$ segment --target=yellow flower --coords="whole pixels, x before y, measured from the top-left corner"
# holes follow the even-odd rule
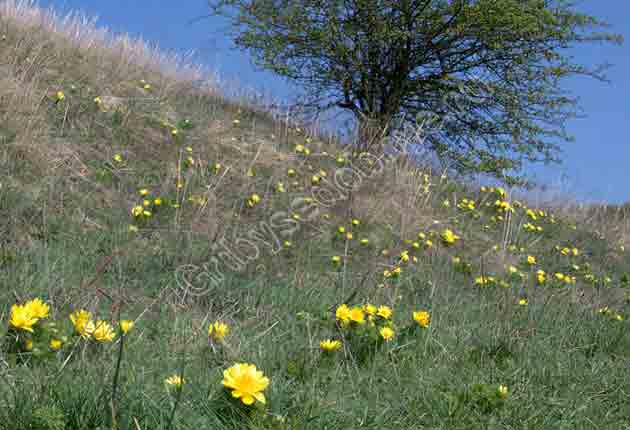
[[[58,351],[62,346],[62,341],[54,338],[50,340],[49,344],[50,348],[54,351]]]
[[[223,339],[227,335],[229,331],[229,326],[223,322],[217,321],[210,325],[208,331],[208,335],[215,340],[219,341]]]
[[[24,306],[33,318],[40,319],[47,318],[49,315],[49,305],[45,303],[39,298],[34,299],[29,301],[24,304]]]
[[[131,212],[134,217],[138,217],[142,215],[143,211],[144,210],[142,205],[138,205],[134,207],[133,207]]]
[[[524,298],[523,298],[519,300],[518,304],[522,306],[527,306],[528,304],[528,300]]]
[[[350,311],[350,320],[358,324],[363,324],[365,321],[365,315],[363,310],[359,307],[353,307]]]
[[[331,260],[333,263],[334,264],[339,264],[341,261],[341,257],[339,256],[333,256],[331,259]]]
[[[121,155],[119,154],[115,154],[113,158],[113,160],[120,163],[123,160]]]
[[[224,378],[222,382],[223,386],[232,390],[231,395],[235,398],[240,398],[245,405],[252,405],[256,400],[265,405],[266,401],[263,391],[268,387],[270,382],[268,378],[264,376],[263,372],[258,370],[255,365],[244,363],[238,363],[223,371]]]
[[[508,388],[507,386],[503,385],[499,385],[497,392],[498,392],[499,397],[503,399],[507,398],[509,393]]]
[[[287,240],[286,239],[283,243],[283,245],[285,248],[289,248],[292,247],[292,242]]]
[[[528,255],[527,259],[527,263],[530,265],[535,265],[536,263],[536,258],[534,256]]]
[[[162,202],[162,199],[160,198],[156,198],[155,200],[154,198],[153,204],[156,206],[161,206]]]
[[[387,306],[383,305],[378,307],[377,315],[385,319],[387,319],[391,318],[393,312],[391,308]]]
[[[24,330],[29,332],[33,332],[33,326],[37,323],[38,319],[33,316],[30,311],[27,307],[22,305],[14,304],[11,308],[11,313],[9,323],[11,326],[17,329]]]
[[[94,323],[94,329],[92,335],[95,340],[99,342],[112,342],[116,335],[114,330],[112,326],[106,321],[99,320]]]
[[[343,305],[338,306],[336,310],[336,319],[343,322],[347,322],[350,320],[351,316],[351,311],[349,307],[345,304],[341,304]]]
[[[371,304],[367,304],[365,305],[364,306],[364,311],[365,311],[367,315],[372,316],[376,315],[377,311],[377,307]]]
[[[341,341],[337,340],[325,339],[327,340],[322,340],[320,343],[320,348],[325,352],[332,352],[340,349],[342,345]]]
[[[390,341],[394,337],[395,333],[394,330],[389,327],[385,326],[386,327],[382,327],[379,331],[380,336],[386,341]]]
[[[542,270],[538,270],[537,273],[537,280],[538,284],[544,284],[546,281],[546,273]]]
[[[24,345],[24,349],[27,351],[32,351],[33,349],[33,340],[31,339],[26,339]]]
[[[456,235],[453,231],[449,229],[445,229],[442,233],[441,236],[442,240],[447,244],[452,244],[456,242],[456,241],[460,239],[460,237]]]
[[[120,328],[123,334],[127,334],[133,327],[134,326],[134,322],[130,320],[121,320],[119,324],[120,326]]]
[[[174,386],[178,388],[180,388],[185,384],[185,380],[179,375],[172,375],[165,380],[166,385]]]
[[[361,222],[359,222],[361,221],[357,219],[353,219],[352,222],[353,225],[355,226],[359,226]]]
[[[255,193],[253,193],[248,200],[247,203],[250,207],[253,207],[260,203],[261,199],[259,195]]]
[[[147,189],[140,189],[139,192],[140,195],[143,196],[143,197],[148,195],[149,194],[149,190]]]
[[[296,171],[294,169],[290,168],[289,170],[288,168],[287,175],[290,177],[294,177],[296,175]]]
[[[70,315],[70,319],[74,326],[76,332],[84,338],[89,338],[94,330],[94,325],[91,319],[91,313],[84,310],[76,311]]]
[[[429,326],[431,317],[430,316],[429,312],[425,311],[416,311],[418,312],[413,312],[413,318],[422,328],[426,328]]]
[[[369,244],[369,239],[365,238],[363,239],[361,239],[360,242],[361,245],[366,246]]]

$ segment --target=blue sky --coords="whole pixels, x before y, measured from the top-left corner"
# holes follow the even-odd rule
[[[585,118],[572,120],[568,125],[569,132],[576,137],[576,142],[564,145],[564,165],[548,167],[540,166],[534,167],[529,171],[534,177],[583,201],[608,202],[616,203],[630,202],[630,146],[628,142],[630,119],[630,26],[630,3],[623,1],[583,0],[581,9],[610,23],[614,32],[622,34],[627,41],[621,47],[610,45],[586,45],[575,51],[575,57],[578,61],[590,64],[609,62],[614,65],[607,74],[612,83],[608,84],[585,78],[577,78],[567,82],[565,86],[579,96]],[[160,0],[39,0],[41,6],[53,6],[57,11],[79,10],[99,17],[98,26],[106,26],[114,32],[131,34],[157,44],[163,49],[181,52],[196,51],[197,60],[211,70],[216,70],[225,81],[240,88],[251,88],[279,99],[287,99],[295,89],[279,78],[268,72],[256,70],[245,53],[233,49],[231,42],[225,35],[226,23],[219,18],[211,17],[190,24],[191,20],[208,14],[207,2],[203,0],[181,0],[177,2]]]

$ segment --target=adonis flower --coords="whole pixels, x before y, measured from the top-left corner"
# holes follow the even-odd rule
[[[394,330],[389,327],[385,326],[387,327],[382,327],[379,331],[380,336],[386,341],[390,341],[395,335],[395,334]]]
[[[99,342],[112,342],[116,335],[114,330],[112,326],[106,321],[99,320],[94,323],[94,329],[92,333],[92,337]]]
[[[232,397],[239,399],[246,405],[252,405],[256,400],[265,405],[266,401],[263,391],[269,386],[269,378],[265,377],[262,371],[256,369],[256,365],[244,363],[237,363],[223,371],[224,378],[222,382],[223,386],[231,390]]]
[[[413,312],[413,318],[422,328],[426,328],[429,326],[430,322],[430,317],[431,319],[429,312],[425,311],[416,311],[418,312]]]
[[[76,332],[82,337],[86,339],[89,338],[94,331],[95,327],[93,322],[91,319],[91,313],[84,310],[76,311],[70,315],[70,319],[74,326]]]
[[[351,311],[349,307],[345,304],[342,304],[337,308],[336,313],[336,319],[343,322],[349,322],[351,317]]]
[[[34,299],[29,301],[24,304],[24,306],[33,318],[40,319],[47,318],[49,315],[49,305],[45,303],[39,298]]]
[[[165,384],[172,386],[179,388],[180,388],[185,384],[185,380],[179,375],[173,375],[169,377],[165,380]]]
[[[442,232],[441,237],[443,242],[447,244],[452,244],[456,242],[456,241],[460,239],[460,237],[453,232],[453,231],[449,229],[446,229]]]
[[[325,339],[327,340],[322,340],[320,343],[320,348],[325,352],[332,352],[337,350],[341,348],[342,344],[341,341],[337,340]]]
[[[37,323],[38,319],[33,316],[28,308],[24,305],[14,304],[11,308],[11,313],[9,323],[14,328],[30,332],[33,332],[33,326]]]
[[[229,326],[223,322],[217,321],[210,325],[208,331],[208,335],[215,340],[219,341],[223,339],[227,335],[229,331]]]
[[[393,312],[391,308],[387,306],[383,305],[379,307],[376,314],[382,318],[387,319],[391,318]]]

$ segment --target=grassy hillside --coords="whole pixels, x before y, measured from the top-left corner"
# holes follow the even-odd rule
[[[355,153],[318,130],[280,119],[246,98],[227,97],[216,82],[204,82],[196,67],[150,49],[140,41],[113,39],[81,17],[54,17],[27,2],[0,0],[0,429],[8,429],[461,429],[630,429],[628,306],[630,302],[630,224],[627,207],[580,207],[557,201],[541,206],[500,187],[476,187],[445,172],[411,163],[404,154]],[[236,363],[254,364],[260,374]]]

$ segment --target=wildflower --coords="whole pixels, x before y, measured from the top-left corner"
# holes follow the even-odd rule
[[[352,220],[352,225],[355,226],[359,226],[361,222],[359,221],[361,220],[355,219]]]
[[[353,238],[353,234],[352,232],[348,232],[346,235],[346,239],[348,240],[352,240]]]
[[[402,251],[400,255],[400,260],[404,263],[408,262],[410,258],[409,255],[409,251]]]
[[[376,305],[375,307],[374,305],[367,303],[369,304],[365,304],[363,308],[366,314],[371,317],[375,315],[376,315],[377,311]]]
[[[33,316],[28,308],[24,305],[14,304],[11,308],[11,313],[9,323],[14,328],[30,332],[33,332],[33,326],[37,323],[38,319]]]
[[[123,334],[127,334],[133,327],[134,326],[134,322],[130,320],[123,320],[118,323]]]
[[[91,313],[84,310],[76,311],[70,315],[70,319],[74,326],[76,332],[84,338],[88,338],[94,330],[94,325],[91,319]]]
[[[57,102],[63,101],[65,99],[65,95],[63,91],[58,91],[56,94],[56,98]]]
[[[314,185],[318,185],[320,183],[321,179],[321,177],[317,175],[313,175],[311,179],[311,183]]]
[[[258,194],[254,193],[253,193],[248,200],[247,203],[249,207],[253,207],[257,205],[261,200],[260,196]]]
[[[224,377],[222,384],[227,388],[232,390],[231,395],[235,398],[240,398],[245,405],[250,405],[257,401],[265,404],[266,400],[263,392],[268,386],[270,382],[268,378],[264,376],[263,372],[258,370],[255,365],[244,363],[237,363],[223,372]]]
[[[422,328],[426,328],[429,326],[431,317],[430,316],[429,312],[425,311],[416,311],[418,312],[413,312],[413,318]]]
[[[341,341],[337,340],[334,340],[329,339],[325,340],[320,341],[320,347],[322,351],[327,352],[332,352],[340,349],[342,345]]]
[[[369,244],[369,239],[365,238],[363,239],[361,239],[360,242],[361,245],[366,246]]]
[[[156,206],[161,206],[162,202],[162,199],[160,198],[156,198],[155,200],[154,198],[153,204]]]
[[[54,351],[58,351],[62,346],[62,341],[58,339],[52,338],[49,343],[49,347]]]
[[[240,120],[238,119],[234,119],[233,122],[233,124],[237,125],[240,124]]]
[[[291,242],[287,240],[286,239],[283,243],[283,245],[285,248],[289,248],[292,247],[292,242]]]
[[[131,232],[137,232],[139,230],[137,226],[133,225],[129,225],[128,227],[128,231]]]
[[[98,320],[94,325],[94,329],[92,333],[92,337],[99,342],[112,342],[116,336],[113,328],[107,321]]]
[[[537,273],[537,280],[538,284],[544,284],[546,281],[546,273],[542,270],[538,270]]]
[[[123,161],[121,154],[116,154],[113,156],[113,160],[119,163]]]
[[[341,304],[336,310],[336,319],[343,322],[349,322],[351,317],[351,311],[349,307],[345,304]]]
[[[354,322],[358,324],[363,324],[365,321],[365,315],[363,310],[359,307],[353,307],[350,311],[350,321]]]
[[[391,308],[387,306],[383,305],[379,307],[377,311],[377,315],[385,319],[387,319],[391,318],[393,312]]]
[[[179,375],[172,375],[165,380],[165,383],[170,386],[173,386],[177,388],[181,388],[185,383],[185,380]]]
[[[287,175],[290,177],[294,177],[296,175],[296,171],[292,168],[290,168],[289,170],[288,168]]]
[[[29,338],[30,339],[26,339],[24,345],[24,349],[27,351],[32,351],[33,349],[33,340]]]
[[[519,300],[518,304],[521,306],[527,306],[528,304],[528,300],[524,298],[523,298]]]
[[[497,392],[499,396],[501,399],[505,399],[507,398],[509,393],[508,388],[507,386],[503,385],[499,385]]]
[[[527,263],[530,265],[535,265],[536,263],[536,258],[534,256],[528,255],[527,258]]]
[[[286,190],[283,183],[282,182],[278,182],[280,183],[277,183],[275,188],[277,192],[281,193],[285,193],[286,191]]]
[[[223,322],[217,321],[210,325],[208,331],[208,335],[215,340],[219,341],[225,338],[229,331],[229,326]]]
[[[133,207],[131,212],[134,217],[140,217],[143,213],[143,206],[139,205],[137,205]]]
[[[395,333],[393,329],[389,327],[385,326],[386,327],[382,327],[379,331],[379,335],[386,341],[390,341],[395,335]]]
[[[143,200],[143,206],[146,207],[150,206],[151,205],[151,201],[149,200],[145,200],[147,199]]]
[[[34,299],[29,301],[24,304],[24,306],[32,317],[36,319],[40,319],[47,318],[49,314],[49,305],[45,303],[39,298]]]
[[[448,244],[452,244],[456,242],[456,241],[460,239],[460,237],[456,235],[453,231],[449,229],[446,229],[442,232],[441,237],[444,243]]]

